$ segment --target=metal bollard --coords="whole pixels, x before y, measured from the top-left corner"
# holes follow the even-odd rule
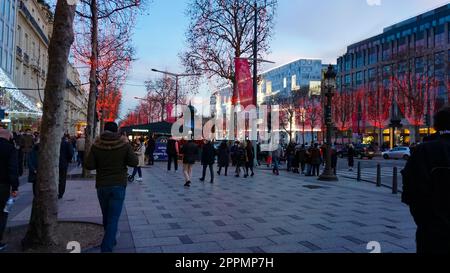
[[[358,162],[357,175],[357,181],[360,182],[361,180],[361,162]]]
[[[381,165],[379,164],[377,164],[377,172],[376,183],[377,187],[381,187],[382,186],[381,181]]]
[[[393,172],[393,180],[392,193],[394,194],[398,194],[398,168],[396,167],[394,167]]]

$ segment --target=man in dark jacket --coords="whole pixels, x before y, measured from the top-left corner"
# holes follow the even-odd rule
[[[103,216],[103,222],[105,233],[101,247],[101,252],[112,252],[116,243],[115,239],[118,227],[118,223],[122,210],[125,197],[127,183],[128,171],[127,167],[138,167],[139,161],[126,137],[122,137],[118,132],[118,125],[113,122],[108,122],[105,126],[103,134],[97,138],[88,155],[85,167],[89,170],[96,170],[96,183],[97,193]]]
[[[207,140],[204,140],[204,145],[202,150],[201,159],[202,167],[203,165],[202,178],[199,180],[203,182],[205,181],[206,173],[207,168],[209,167],[210,173],[211,178],[210,183],[214,183],[214,173],[213,166],[215,162],[215,158],[216,152],[215,154],[215,149],[211,141]]]
[[[59,169],[59,180],[58,195],[58,199],[62,199],[64,195],[66,187],[66,183],[68,168],[69,164],[72,160],[74,153],[73,147],[71,142],[69,142],[69,139],[67,135],[65,135],[62,140],[60,148]]]
[[[446,107],[438,112],[434,118],[434,126],[438,133],[436,139],[417,146],[416,150],[411,156],[402,172],[403,178],[403,188],[402,201],[408,205],[417,226],[416,240],[418,253],[437,254],[450,254],[450,205],[448,200],[450,199],[450,185],[449,181],[450,173],[450,107]]]
[[[154,153],[156,145],[156,144],[155,140],[153,136],[151,136],[148,141],[147,146],[145,152],[145,154],[148,158],[148,166],[153,165],[154,165]]]
[[[193,140],[190,140],[189,142],[184,145],[183,146],[181,152],[183,156],[183,171],[185,179],[185,187],[190,187],[191,183],[192,175],[192,169],[194,164],[195,164],[198,153],[198,148],[196,144],[195,144]]]
[[[18,177],[18,159],[17,150],[11,142],[11,133],[7,130],[0,127],[0,252],[6,248],[6,244],[2,243],[3,238],[3,234],[5,230],[7,222],[8,213],[4,212],[4,209],[8,200],[10,196],[17,197],[19,184]]]
[[[171,169],[171,164],[173,160],[174,163],[174,167],[176,172],[178,169],[178,156],[179,152],[178,143],[175,139],[171,137],[168,141],[167,144],[168,165],[168,171],[172,170]]]

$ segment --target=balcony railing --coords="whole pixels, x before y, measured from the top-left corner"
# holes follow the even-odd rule
[[[19,60],[22,61],[23,56],[23,52],[21,48],[18,46],[16,48],[16,55]]]
[[[25,54],[24,52],[23,57],[25,64],[29,64],[30,60],[30,58],[28,54],[26,52]]]

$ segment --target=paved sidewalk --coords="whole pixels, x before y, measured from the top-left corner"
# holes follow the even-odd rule
[[[415,251],[415,226],[406,206],[400,202],[400,196],[392,195],[389,189],[376,187],[367,183],[358,183],[351,179],[342,178],[338,183],[327,183],[284,172],[279,176],[274,176],[268,170],[259,170],[253,178],[218,177],[214,185],[198,181],[200,170],[199,163],[195,166],[192,187],[188,189],[183,187],[182,172],[166,172],[164,162],[143,170],[144,180],[142,184],[132,184],[128,187],[125,205],[120,224],[120,235],[116,252],[125,253],[200,253],[204,252],[249,253],[285,253],[342,253],[368,253],[366,246],[369,241],[379,241],[383,252],[407,253]],[[93,181],[68,181],[67,194],[60,204],[60,217],[66,220],[81,220],[101,223],[101,215]],[[31,209],[29,205],[11,219],[10,226],[28,220]],[[27,187],[31,190],[27,184],[22,189],[22,194],[26,195]]]

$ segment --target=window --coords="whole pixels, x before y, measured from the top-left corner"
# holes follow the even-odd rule
[[[358,72],[356,75],[356,85],[362,85],[363,81],[363,76],[362,72]]]
[[[296,75],[292,75],[291,80],[291,90],[298,90]]]
[[[283,80],[283,88],[287,88],[287,79],[286,76]]]

